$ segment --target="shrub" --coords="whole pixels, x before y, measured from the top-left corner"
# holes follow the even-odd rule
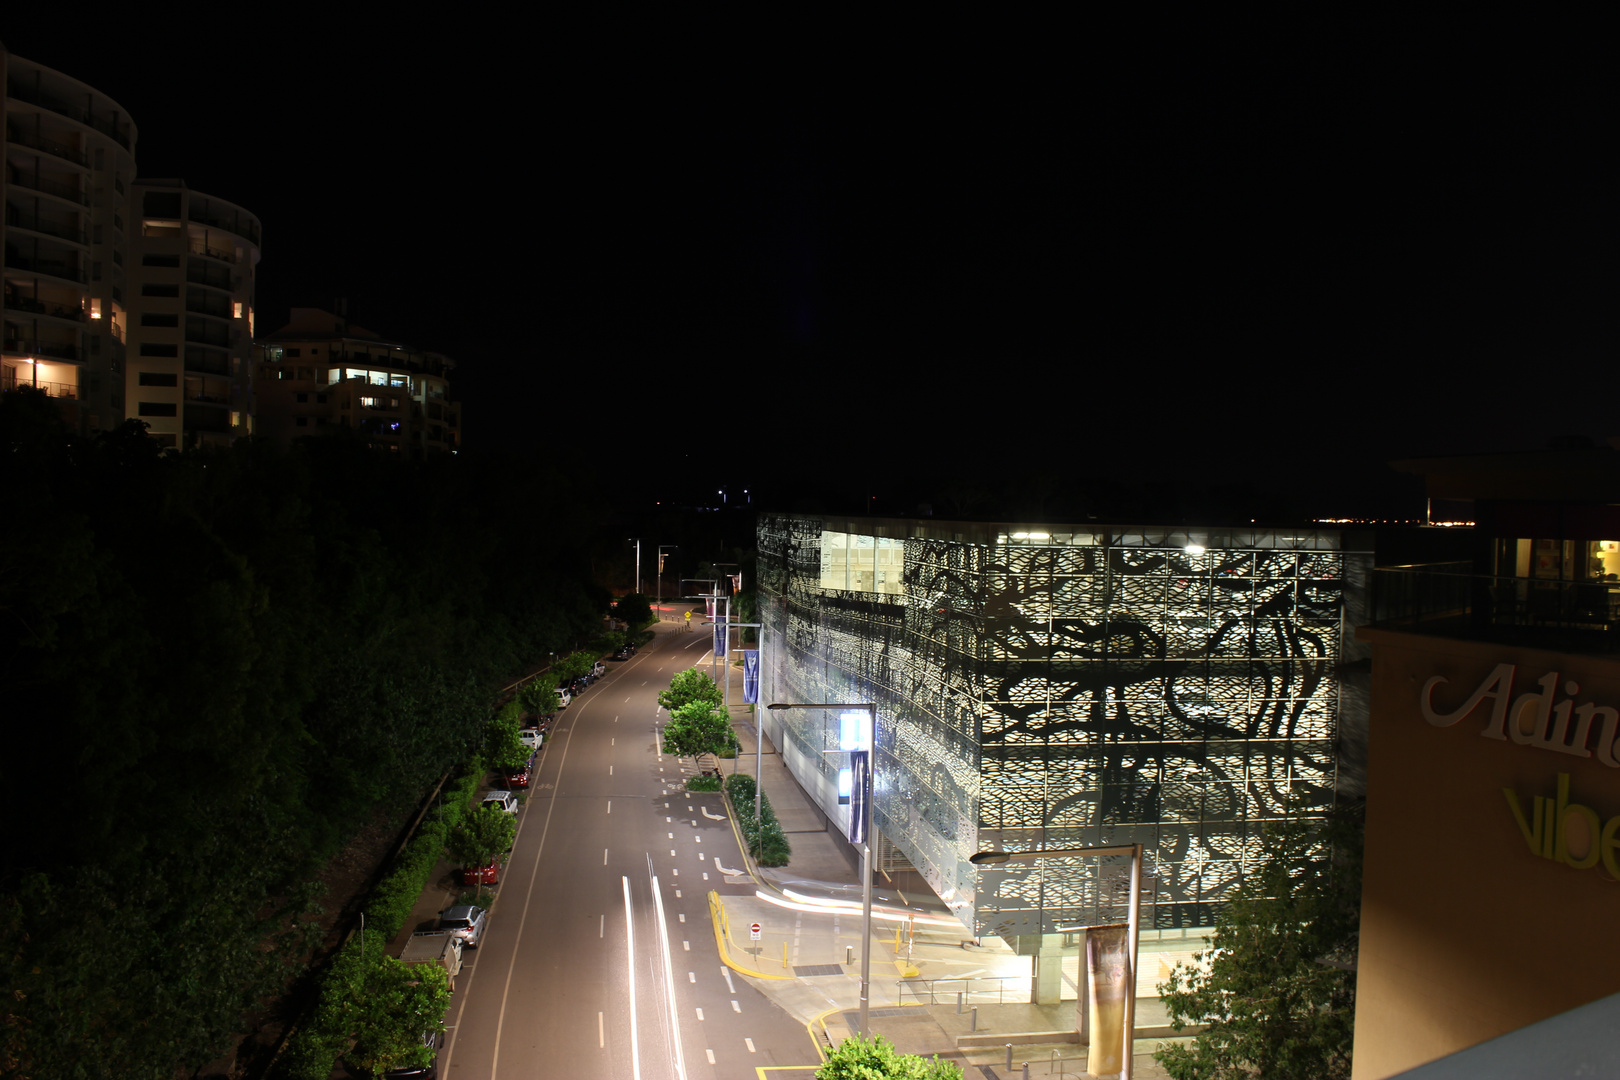
[[[725,786],[749,850],[758,865],[772,867],[785,865],[790,861],[791,847],[770,805],[768,797],[760,797],[760,817],[754,818],[753,807],[756,785],[753,777],[740,773],[735,773],[726,779]]]
[[[696,792],[715,792],[721,789],[721,781],[719,777],[704,775],[697,775],[688,778],[685,785],[688,790]]]

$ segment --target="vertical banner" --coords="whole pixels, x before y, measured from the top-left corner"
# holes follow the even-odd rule
[[[866,750],[851,752],[852,782],[849,840],[854,844],[861,844],[866,842],[869,817],[871,790],[869,761],[871,757]]]
[[[743,660],[743,699],[745,704],[757,704],[759,692],[759,649],[740,649]]]
[[[724,618],[717,618],[714,623],[713,630],[713,653],[718,658],[723,658],[728,655],[727,650],[729,639],[727,623]]]
[[[1113,924],[1087,927],[1085,942],[1089,1005],[1089,1052],[1087,1068],[1092,1075],[1100,1077],[1121,1074],[1123,1067],[1125,993],[1134,992],[1134,981],[1129,970],[1128,924]]]

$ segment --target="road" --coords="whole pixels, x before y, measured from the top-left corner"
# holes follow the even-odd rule
[[[702,1080],[753,1076],[755,1068],[816,1060],[807,1028],[720,963],[709,914],[708,892],[722,881],[715,860],[733,869],[744,865],[733,828],[724,818],[719,796],[686,793],[682,762],[658,753],[656,695],[675,672],[707,660],[708,636],[664,623],[652,641],[564,709],[547,741],[483,942],[457,981],[440,1075],[465,1080],[566,1077],[642,1080]]]

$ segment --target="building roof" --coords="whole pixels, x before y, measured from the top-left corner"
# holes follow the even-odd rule
[[[314,339],[343,338],[372,341],[385,344],[401,344],[389,340],[374,332],[349,322],[346,318],[318,308],[295,308],[291,309],[290,319],[288,323],[263,339],[264,342],[299,341]]]

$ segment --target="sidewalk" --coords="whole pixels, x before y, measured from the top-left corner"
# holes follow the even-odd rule
[[[873,888],[875,909],[919,911],[909,946],[904,921],[874,917],[868,1005],[871,1028],[904,1052],[954,1061],[968,1080],[1021,1080],[1025,1061],[1031,1077],[1085,1077],[1087,1047],[1078,1042],[1074,1000],[1055,1005],[1030,1005],[1031,961],[992,938],[977,946],[920,881],[885,881],[880,874]],[[859,1014],[861,921],[858,854],[810,801],[767,739],[762,754],[763,788],[793,848],[790,864],[779,869],[749,867],[751,875],[731,875],[710,901],[721,958],[787,1012],[805,1023],[820,1045],[837,1044],[856,1030]],[[1161,1080],[1167,1076],[1150,1054],[1171,1033],[1162,1004],[1156,997],[1138,997],[1133,1074],[1139,1080]],[[744,747],[735,762],[722,762],[725,771],[755,775],[757,735],[752,711],[734,703],[734,728]],[[733,703],[741,701],[741,671],[731,667]],[[956,991],[972,989],[958,1015]],[[1006,1069],[1007,1042],[1013,1042],[1013,1070]],[[760,924],[760,939],[752,940],[749,927]]]

